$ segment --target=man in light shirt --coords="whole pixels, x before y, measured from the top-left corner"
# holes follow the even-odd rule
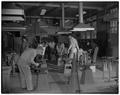
[[[69,58],[73,59],[73,58],[75,54],[75,59],[77,57],[77,53],[79,50],[79,48],[78,43],[76,39],[70,35],[69,37],[70,43],[70,44],[68,51],[69,55],[70,53]]]
[[[45,54],[46,47],[48,46],[47,43],[43,41],[42,43],[38,45],[38,49],[43,50],[43,52],[39,53],[44,56]]]
[[[32,76],[30,68],[30,65],[33,64],[36,66],[39,66],[39,63],[35,63],[34,59],[39,52],[40,54],[40,50],[36,49],[30,48],[27,47],[21,55],[20,58],[19,58],[17,63],[20,73],[21,87],[23,88],[27,88],[27,90],[33,90],[34,88],[33,87],[32,80]]]

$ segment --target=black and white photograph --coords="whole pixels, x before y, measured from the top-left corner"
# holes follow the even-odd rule
[[[1,94],[118,94],[119,92],[119,1],[87,1],[33,1],[19,1],[1,1]]]

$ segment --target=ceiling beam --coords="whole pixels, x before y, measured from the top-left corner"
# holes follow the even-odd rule
[[[17,3],[24,6],[39,6],[52,7],[61,7],[60,4],[46,3]],[[94,6],[83,6],[83,9],[90,9],[103,10],[103,8]],[[78,6],[74,5],[67,5],[67,3],[64,7],[74,8],[78,8]]]
[[[52,19],[63,19],[60,17],[54,17],[44,16],[41,18]],[[41,17],[39,16],[26,16],[26,18],[35,18],[36,19]],[[71,17],[65,17],[65,19],[77,19],[79,18]]]

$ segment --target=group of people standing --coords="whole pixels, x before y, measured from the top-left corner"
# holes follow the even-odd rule
[[[42,54],[44,57],[45,58],[50,61],[53,62],[53,61],[57,64],[59,63],[59,59],[62,55],[66,54],[71,59],[75,58],[74,57],[74,55],[76,59],[78,55],[77,56],[78,52],[83,52],[79,50],[82,50],[80,49],[77,41],[73,36],[69,35],[69,43],[70,43],[68,47],[66,47],[64,43],[59,43],[56,45],[55,41],[50,41],[46,42],[44,41],[39,44],[35,47],[34,48],[28,45],[27,45],[19,58],[17,63],[20,73],[21,86],[23,89],[32,90],[34,89],[32,82],[32,76],[31,72],[30,65],[33,64],[36,66],[40,66],[38,65],[40,64],[34,61],[35,57],[39,54]],[[40,47],[43,47],[43,49],[40,49]]]

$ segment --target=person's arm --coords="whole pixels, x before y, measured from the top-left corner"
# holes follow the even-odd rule
[[[79,49],[78,43],[76,39],[73,40],[73,41],[75,45],[75,46],[77,49],[78,51]]]
[[[56,47],[57,53],[59,51],[58,44]]]
[[[61,55],[62,55],[65,48],[64,44],[62,44],[62,46]]]
[[[37,64],[34,60],[34,59],[36,56],[37,55],[35,49],[33,53],[32,52],[33,55],[31,59],[31,63],[35,65],[36,66],[40,65],[39,64],[38,62]]]
[[[79,51],[79,49],[78,42],[76,40],[76,46]]]
[[[68,54],[71,48],[72,48],[72,44],[71,43],[68,49]]]

